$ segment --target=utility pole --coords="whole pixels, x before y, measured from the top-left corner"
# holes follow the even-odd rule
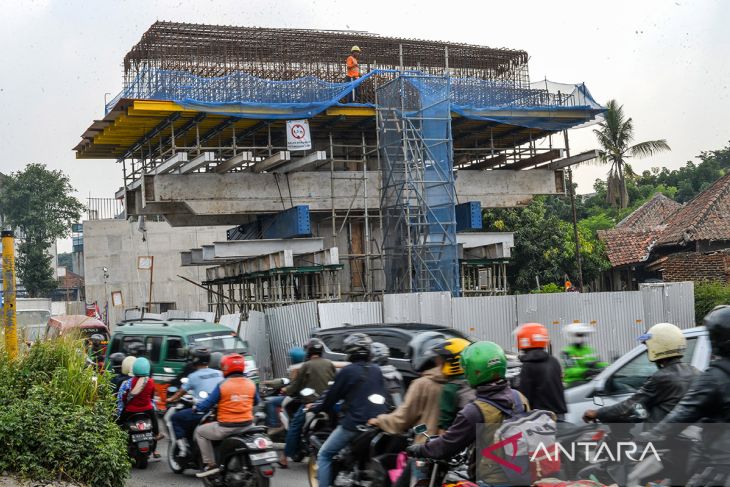
[[[572,212],[572,220],[574,237],[576,252],[576,262],[578,277],[578,288],[580,292],[583,292],[584,286],[582,272],[582,260],[580,250],[580,244],[577,223],[577,216],[575,202],[575,194],[572,175],[572,170],[569,166],[567,169],[568,175],[569,192]],[[566,158],[570,156],[569,140],[567,130],[563,130],[565,144]]]
[[[14,235],[12,230],[3,230],[0,234],[2,241],[2,265],[3,287],[3,324],[5,331],[5,347],[10,358],[13,359],[17,357],[18,351],[18,342],[16,320],[16,292],[15,269],[14,240]]]

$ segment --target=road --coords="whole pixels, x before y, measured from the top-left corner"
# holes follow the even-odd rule
[[[174,474],[166,463],[167,440],[163,440],[159,447],[162,457],[159,462],[150,463],[147,469],[143,470],[132,469],[130,478],[125,485],[129,487],[145,487],[149,486],[160,487],[200,487],[203,483],[195,477],[195,472],[190,470],[183,474]],[[308,487],[306,463],[291,463],[289,469],[277,469],[270,487]]]

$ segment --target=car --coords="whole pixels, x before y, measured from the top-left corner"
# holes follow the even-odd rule
[[[248,344],[229,328],[223,325],[201,321],[184,320],[154,320],[144,319],[128,321],[117,324],[107,348],[107,362],[110,355],[117,352],[126,353],[130,342],[142,342],[146,348],[144,356],[149,359],[152,367],[152,376],[155,380],[159,407],[165,409],[167,388],[173,383],[184,370],[188,360],[188,350],[194,346],[204,346],[212,352],[237,353],[244,355],[246,362],[246,374],[258,383],[258,370],[253,357],[250,353]]]
[[[95,318],[84,315],[57,315],[49,318],[46,326],[45,337],[49,339],[68,335],[70,333],[79,332],[85,339],[95,334],[99,334],[103,336],[103,344],[106,345],[109,339],[110,335],[108,327],[101,321]]]
[[[424,332],[435,332],[443,334],[447,338],[463,338],[473,342],[477,340],[460,331],[446,326],[420,323],[380,323],[382,324],[354,325],[333,328],[315,329],[310,336],[321,339],[325,345],[324,357],[334,361],[342,361],[346,360],[342,344],[345,337],[353,333],[366,333],[376,342],[382,343],[389,347],[390,353],[390,363],[396,367],[402,374],[407,385],[414,379],[418,377],[418,373],[411,367],[409,343],[417,334]],[[519,362],[515,357],[508,354],[508,379],[519,374]]]
[[[646,346],[641,344],[616,360],[587,383],[565,390],[565,396],[568,409],[565,420],[571,423],[580,424],[585,410],[590,409],[596,409],[596,403],[606,406],[622,401],[638,390],[648,377],[657,371],[656,365],[648,360]],[[687,349],[684,356],[683,361],[691,364],[699,370],[704,370],[709,364],[712,356],[711,347],[707,331],[703,326],[682,330],[687,340]]]

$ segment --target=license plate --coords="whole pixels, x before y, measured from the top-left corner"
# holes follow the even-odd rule
[[[135,442],[148,441],[152,441],[153,439],[153,435],[150,431],[149,433],[143,433],[133,434],[132,437],[132,441]]]
[[[254,454],[250,454],[249,457],[251,461],[254,465],[257,465],[276,462],[277,456],[276,452],[272,451]]]

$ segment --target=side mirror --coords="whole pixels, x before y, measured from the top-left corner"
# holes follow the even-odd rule
[[[180,382],[183,384],[187,384],[188,383],[188,379],[189,378],[186,377],[182,378]]]
[[[371,394],[368,398],[369,402],[370,402],[377,405],[381,405],[385,403],[385,397],[379,394]]]
[[[300,391],[300,396],[304,397],[308,397],[313,395],[315,394],[315,390],[312,388],[305,388]]]
[[[420,424],[412,428],[413,433],[417,435],[424,434],[425,434],[428,429],[428,428],[426,424]]]

